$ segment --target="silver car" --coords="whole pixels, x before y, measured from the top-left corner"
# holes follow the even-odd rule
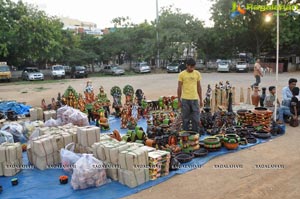
[[[238,61],[236,65],[236,72],[248,72],[249,70],[248,63],[244,61]]]
[[[170,73],[179,73],[181,70],[178,63],[171,63],[167,65],[167,72]]]
[[[105,65],[102,71],[104,74],[117,75],[123,75],[125,74],[125,70],[118,66],[114,65],[107,65],[106,67]]]
[[[141,73],[150,73],[151,71],[151,69],[149,65],[145,62],[139,62],[141,63],[137,63],[134,67],[134,69],[133,67],[134,72]]]
[[[226,61],[220,61],[219,63],[218,61],[217,71],[220,72],[229,72],[230,70],[229,63]]]
[[[32,67],[27,67],[23,70],[22,75],[22,79],[25,80],[29,81],[32,80],[44,80],[44,74],[40,72],[38,68]]]

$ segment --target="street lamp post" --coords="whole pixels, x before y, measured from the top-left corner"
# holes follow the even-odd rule
[[[159,14],[158,9],[158,0],[156,0],[156,32],[157,48],[157,68],[160,68],[160,59],[159,44],[159,36],[158,29],[159,17],[158,12]]]
[[[275,103],[275,108],[274,119],[276,122],[277,114],[277,107],[278,91],[277,93],[278,87],[278,76],[279,54],[279,0],[277,0],[277,14],[276,18],[277,30],[276,49],[276,85],[275,89],[276,87]]]

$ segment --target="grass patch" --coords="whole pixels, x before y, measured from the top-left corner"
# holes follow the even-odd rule
[[[20,93],[24,94],[29,92],[28,91],[23,91]]]
[[[64,84],[65,82],[69,82],[69,80],[67,79],[56,80],[48,79],[50,80],[39,81],[35,80],[37,81],[24,81],[12,82],[13,84],[18,85],[33,85],[37,84],[54,83],[59,83]]]
[[[50,88],[46,88],[42,86],[43,87],[37,87],[33,89],[37,92],[41,92],[41,91],[49,89]]]

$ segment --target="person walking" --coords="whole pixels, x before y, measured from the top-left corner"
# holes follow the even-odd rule
[[[194,69],[196,64],[195,59],[189,58],[186,63],[187,68],[178,75],[178,86],[177,90],[178,102],[178,106],[181,107],[182,115],[183,126],[183,130],[190,131],[189,124],[191,120],[192,126],[192,131],[199,132],[200,113],[200,109],[203,105],[202,96],[202,90],[200,81],[202,78],[200,72]]]
[[[253,75],[254,75],[256,81],[255,83],[251,85],[252,91],[253,89],[254,86],[259,86],[259,85],[261,82],[261,77],[263,77],[261,64],[260,63],[260,59],[257,59],[255,64],[254,67]]]

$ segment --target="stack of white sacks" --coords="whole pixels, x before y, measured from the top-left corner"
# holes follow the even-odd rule
[[[22,162],[22,150],[21,145],[19,142],[15,143],[5,143],[7,142],[0,144],[0,176],[12,176],[16,175],[20,170],[21,172]]]
[[[148,154],[149,151],[154,151],[155,149],[151,147],[147,147],[142,144],[134,143],[119,142],[105,135],[100,137],[100,142],[96,143],[92,146],[94,156],[99,159],[103,161],[107,172],[107,176],[114,180],[118,180],[122,184],[124,184],[130,187],[135,187],[149,181]]]
[[[100,140],[100,128],[95,126],[86,126],[84,127],[78,127],[77,129],[77,133],[79,152],[82,153],[93,153],[92,146],[95,142],[99,142]]]
[[[100,127],[93,127],[89,126],[85,127],[78,127],[71,124],[66,125],[57,127],[42,127],[38,129],[38,133],[37,137],[33,138],[28,142],[27,151],[29,161],[35,166],[39,169],[43,170],[51,166],[59,164],[61,162],[59,153],[60,149],[64,148],[69,144],[73,142],[76,143],[75,148],[75,152],[80,153],[92,153],[91,145],[100,140]]]

